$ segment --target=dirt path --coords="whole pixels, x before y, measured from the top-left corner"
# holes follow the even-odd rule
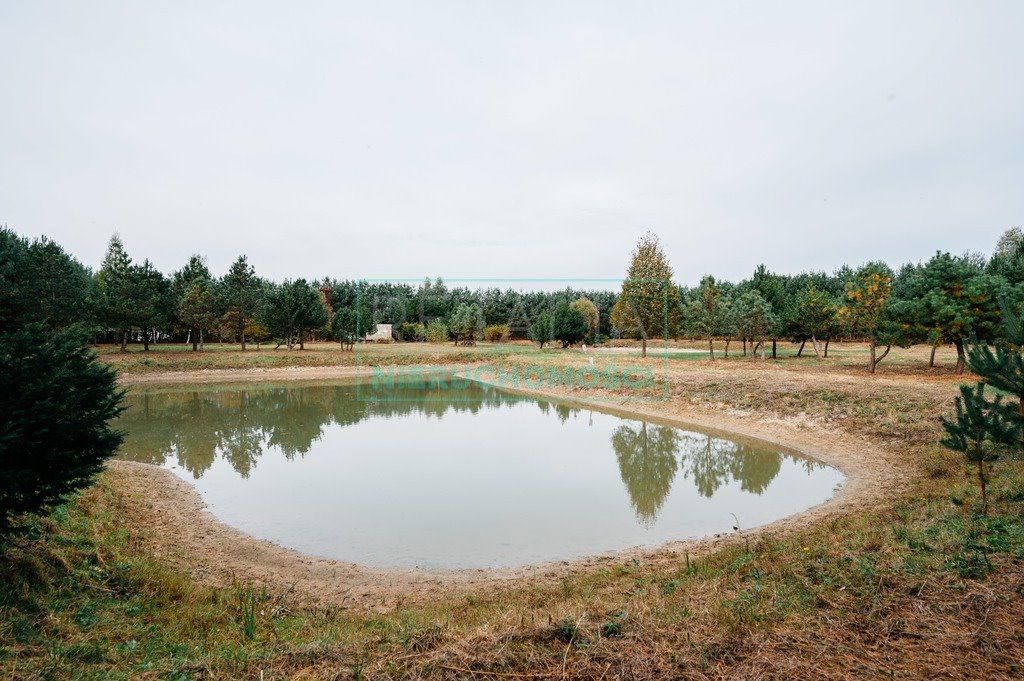
[[[694,555],[746,537],[779,533],[854,511],[878,506],[904,488],[909,478],[898,457],[866,438],[852,435],[800,418],[773,418],[706,407],[678,399],[647,403],[616,401],[615,395],[602,395],[598,402],[561,390],[519,391],[627,416],[641,416],[658,422],[740,435],[778,445],[839,468],[848,480],[833,499],[808,511],[744,533],[683,542],[671,542],[655,550],[636,549],[600,556],[512,569],[441,571],[378,569],[305,555],[269,542],[253,538],[218,522],[207,510],[194,488],[167,470],[145,464],[112,460],[105,475],[118,495],[126,523],[156,557],[185,570],[201,582],[227,584],[234,578],[266,584],[277,593],[292,589],[300,600],[363,610],[380,610],[490,590],[555,582],[567,574],[637,559],[653,563],[677,563],[684,550]],[[355,377],[356,367],[304,367],[255,370],[220,370],[122,377],[122,384],[177,383],[213,383],[231,381],[322,380]],[[670,381],[685,380],[686,372],[672,373]]]

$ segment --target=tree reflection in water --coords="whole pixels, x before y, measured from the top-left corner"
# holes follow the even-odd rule
[[[242,478],[249,477],[264,450],[277,447],[288,459],[305,456],[329,425],[348,426],[367,419],[400,417],[415,414],[439,419],[449,412],[477,412],[523,402],[524,398],[474,384],[454,397],[445,389],[395,388],[376,392],[363,386],[357,399],[355,385],[333,386],[214,388],[186,391],[146,393],[130,398],[130,408],[121,418],[120,427],[129,432],[120,457],[160,465],[172,459],[198,479],[222,456]],[[780,471],[784,455],[732,441],[646,422],[630,421],[622,423],[610,437],[621,477],[637,519],[645,525],[654,524],[678,474],[692,481],[700,495],[710,498],[722,485],[738,482],[743,491],[761,495]],[[533,400],[539,411],[554,414],[564,424],[582,410],[564,404]],[[809,471],[819,466],[814,462],[806,462]]]
[[[723,485],[738,482],[742,491],[762,495],[780,471],[784,455],[778,452],[754,448],[749,445],[708,435],[640,422],[633,422],[620,425],[612,437],[612,445],[617,457],[621,476],[638,519],[645,524],[653,524],[668,495],[677,472],[681,471],[684,478],[691,480],[700,495],[709,498]],[[805,469],[811,471],[821,466],[816,462],[803,460]]]
[[[129,408],[120,419],[119,426],[129,433],[120,453],[121,458],[161,465],[171,458],[198,479],[211,467],[220,454],[241,477],[248,477],[263,451],[276,447],[289,459],[305,455],[322,435],[324,428],[334,424],[346,426],[371,418],[392,418],[412,414],[423,414],[438,418],[450,411],[477,413],[480,409],[498,407],[525,399],[488,388],[474,386],[454,400],[443,391],[435,397],[420,388],[394,388],[382,393],[363,387],[357,400],[355,386],[333,386],[205,389],[201,390],[147,393],[129,399]]]
[[[677,454],[679,447],[680,433],[672,428],[642,422],[636,428],[624,423],[612,435],[611,442],[617,458],[621,477],[638,519],[645,524],[653,523],[669,492],[678,468]]]

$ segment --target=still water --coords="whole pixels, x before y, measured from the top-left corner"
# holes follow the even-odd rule
[[[352,385],[279,386],[269,385],[140,390],[131,395],[118,427],[128,433],[119,457],[164,466],[194,485],[215,518],[241,531],[313,555],[369,565],[440,569],[506,567],[584,556],[731,531],[737,520],[744,530],[805,510],[830,498],[843,478],[836,469],[753,442],[729,439],[507,393],[473,383],[464,388],[388,389]]]

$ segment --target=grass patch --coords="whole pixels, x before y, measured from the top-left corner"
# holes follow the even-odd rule
[[[1003,459],[994,466],[990,515],[977,515],[978,495],[964,466],[937,446],[937,415],[948,409],[955,382],[839,381],[846,359],[821,368],[812,357],[758,369],[748,360],[686,363],[683,379],[669,372],[670,399],[782,418],[802,417],[891,447],[904,457],[910,482],[905,493],[877,510],[834,518],[776,538],[761,537],[708,554],[682,554],[673,562],[626,561],[588,572],[373,614],[308,606],[256,583],[207,588],[148,554],[145,543],[120,521],[122,500],[104,481],[30,526],[28,535],[4,549],[0,565],[0,664],[7,676],[32,679],[371,678],[497,678],[502,675],[573,678],[785,677],[929,677],[994,678],[1019,676],[1024,649],[1019,622],[1024,596],[1024,467],[1019,459]],[[551,351],[528,361],[585,363],[586,357]],[[464,363],[468,355],[461,348],[447,357]],[[379,349],[382,363],[396,349]],[[527,361],[511,353],[500,362]]]

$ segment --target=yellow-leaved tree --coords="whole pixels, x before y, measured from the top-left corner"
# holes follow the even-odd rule
[[[610,322],[622,333],[638,335],[642,341],[642,357],[646,357],[648,340],[662,338],[666,340],[677,335],[681,320],[679,291],[673,282],[673,272],[656,236],[648,231],[640,240],[634,250],[621,293],[612,310]]]

